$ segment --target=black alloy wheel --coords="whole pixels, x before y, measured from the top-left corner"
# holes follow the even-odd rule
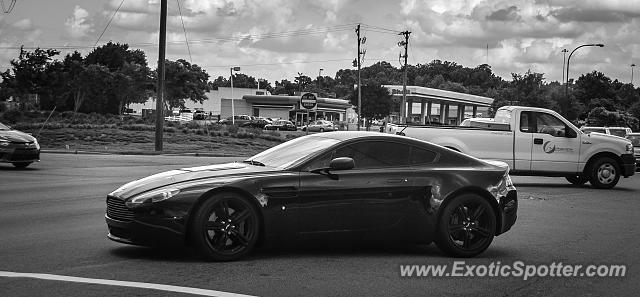
[[[193,220],[191,237],[193,245],[201,255],[208,259],[219,261],[231,261],[239,259],[249,253],[255,245],[258,238],[260,227],[258,212],[252,204],[243,197],[233,193],[222,193],[211,198],[202,204],[196,212]]]
[[[565,176],[566,180],[572,184],[577,185],[582,185],[586,183],[589,179],[586,177],[582,175],[567,175],[569,176]]]
[[[435,243],[441,250],[450,255],[457,257],[472,257],[481,253],[489,247],[495,235],[496,225],[496,215],[490,203],[482,197],[474,194],[463,194],[453,198],[450,202],[446,204],[439,218]]]

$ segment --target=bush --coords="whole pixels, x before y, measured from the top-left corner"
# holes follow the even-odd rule
[[[18,122],[22,117],[22,112],[18,110],[10,110],[3,113],[1,118],[3,122],[9,123],[10,124],[14,124]]]
[[[186,127],[190,129],[196,129],[200,128],[200,125],[196,122],[191,121],[186,123]]]
[[[237,134],[239,129],[239,127],[235,125],[230,125],[227,127],[227,131],[230,133],[228,134]]]

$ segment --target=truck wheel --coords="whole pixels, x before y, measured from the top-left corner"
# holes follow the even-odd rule
[[[566,180],[575,185],[581,185],[585,184],[588,180],[589,179],[582,175],[567,175],[569,176],[565,176]]]
[[[17,168],[24,168],[28,167],[31,163],[32,162],[15,162],[11,163]]]
[[[592,187],[600,189],[609,189],[614,187],[618,182],[620,178],[620,170],[619,166],[617,162],[611,158],[607,157],[603,157],[598,159],[591,165],[590,169],[590,173],[589,180],[592,186]]]
[[[457,257],[472,257],[478,255],[488,248],[494,238],[497,221],[494,211],[490,203],[482,197],[474,194],[464,194],[453,198],[444,208],[438,220],[435,242],[439,249],[450,255]]]

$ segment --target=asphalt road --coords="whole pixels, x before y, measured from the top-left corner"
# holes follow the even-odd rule
[[[123,245],[107,240],[104,218],[106,194],[128,181],[161,171],[196,165],[219,163],[239,159],[202,157],[42,154],[42,161],[24,170],[16,170],[9,164],[0,164],[0,296],[192,296],[188,294],[145,288],[120,286],[115,283],[97,284],[95,280],[125,281],[215,290],[214,295],[223,296],[225,292],[264,296],[417,296],[434,295],[543,296],[552,295],[635,296],[640,290],[640,230],[638,222],[640,211],[640,176],[623,179],[614,190],[598,190],[570,185],[563,178],[514,177],[520,199],[519,218],[512,230],[496,238],[490,248],[479,257],[471,259],[452,259],[442,255],[435,246],[377,246],[353,249],[337,243],[330,248],[279,249],[275,248],[258,250],[246,260],[228,263],[203,262],[187,249],[162,250]],[[526,281],[515,277],[420,277],[404,278],[400,276],[400,264],[440,264],[453,265],[453,261],[464,261],[469,265],[486,265],[499,260],[503,265],[521,261],[530,264],[550,264],[557,261],[566,264],[627,264],[626,276],[621,278],[557,277],[535,277]],[[7,277],[11,272],[46,274],[62,278],[58,280]],[[90,282],[70,282],[65,277],[90,278]]]

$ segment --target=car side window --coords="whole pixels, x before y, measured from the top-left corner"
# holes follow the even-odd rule
[[[399,143],[380,141],[363,141],[348,145],[347,145],[337,149],[334,158],[343,157],[349,157],[353,159],[355,164],[355,168],[374,168],[398,166],[405,166],[409,164],[409,155],[410,146],[399,144]]]
[[[530,133],[532,132],[532,129],[530,127],[530,119],[531,113],[529,112],[522,112],[520,118],[520,130],[521,132]]]
[[[410,164],[414,165],[418,165],[432,163],[434,162],[438,154],[432,151],[416,147],[411,147],[411,151]]]
[[[536,120],[537,133],[542,133],[551,135],[555,137],[565,137],[566,126],[561,120],[552,115],[544,113],[537,113]]]

